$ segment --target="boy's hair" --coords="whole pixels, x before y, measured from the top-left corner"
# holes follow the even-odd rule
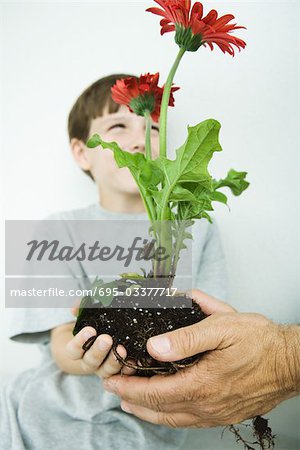
[[[111,74],[96,81],[83,92],[76,101],[69,114],[68,121],[68,127],[69,141],[73,138],[77,138],[85,143],[89,136],[89,132],[92,120],[102,116],[105,108],[107,105],[109,114],[119,111],[120,105],[114,102],[111,97],[111,88],[116,82],[119,79],[127,77],[139,78],[135,75],[119,73],[121,74]],[[93,179],[92,174],[88,171],[83,171],[88,175]]]

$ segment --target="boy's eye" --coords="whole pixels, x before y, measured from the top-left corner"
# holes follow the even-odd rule
[[[108,129],[110,130],[116,127],[117,127],[125,128],[125,125],[121,123],[113,125]]]
[[[109,126],[109,130],[110,130],[117,127],[124,128],[126,128],[124,124],[120,123],[116,124],[115,124],[110,127]],[[159,132],[159,127],[154,125],[152,125],[152,130],[154,130],[158,132]]]

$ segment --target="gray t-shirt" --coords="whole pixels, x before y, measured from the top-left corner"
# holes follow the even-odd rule
[[[181,448],[189,431],[188,429],[173,429],[143,421],[122,411],[119,398],[103,389],[101,380],[95,375],[73,375],[62,372],[54,362],[50,348],[50,330],[64,323],[75,322],[69,308],[55,308],[46,310],[42,308],[17,308],[13,310],[9,330],[9,338],[18,342],[38,344],[41,351],[41,360],[38,366],[21,373],[5,386],[1,394],[0,413],[0,450],[51,450],[79,449],[90,450],[111,450],[136,448],[140,450],[172,450]],[[193,257],[193,286],[220,299],[226,299],[226,280],[224,259],[216,225],[201,219],[193,224]],[[115,213],[104,209],[98,203],[85,208],[53,214],[46,219],[55,220],[142,220],[147,218],[146,213]]]

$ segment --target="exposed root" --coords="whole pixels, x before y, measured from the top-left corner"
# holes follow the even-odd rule
[[[228,425],[230,426],[225,427],[222,433],[221,437],[223,437],[224,431],[227,429],[235,435],[236,441],[237,443],[241,442],[244,446],[244,450],[256,450],[255,448],[250,445],[252,445],[256,443],[254,442],[250,442],[245,440],[241,435],[238,428],[233,425]],[[246,424],[245,426],[247,426]]]
[[[175,372],[182,368],[188,367],[194,365],[196,361],[189,363],[184,364],[180,364],[173,362],[169,362],[167,366],[163,366],[154,367],[156,366],[146,365],[150,363],[149,358],[143,358],[140,360],[138,360],[136,364],[130,362],[126,359],[122,358],[120,354],[117,351],[117,344],[114,344],[112,348],[114,354],[117,360],[124,366],[138,370],[151,371],[158,374],[170,373],[170,369],[172,366]]]
[[[275,434],[274,436],[271,429],[268,425],[268,420],[260,416],[256,416],[252,421],[252,424],[246,424],[242,423],[239,425],[243,425],[246,427],[252,426],[253,435],[257,440],[250,442],[243,438],[238,427],[234,425],[230,425],[224,428],[221,437],[223,437],[224,431],[227,429],[235,435],[236,441],[237,443],[240,442],[244,445],[244,450],[257,450],[257,448],[261,450],[273,450],[275,447]],[[252,447],[257,445],[260,447]]]

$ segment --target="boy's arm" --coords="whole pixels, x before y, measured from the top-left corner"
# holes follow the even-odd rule
[[[85,352],[82,348],[83,344],[92,336],[96,336],[96,331],[91,327],[85,327],[74,337],[72,333],[74,326],[74,322],[70,322],[59,326],[51,330],[50,346],[53,357],[58,367],[64,372],[75,375],[82,375],[95,374],[101,378],[106,378],[119,372],[122,367],[111,350],[113,341],[110,335],[105,334],[98,336],[90,349]],[[120,345],[116,348],[121,357],[126,358],[126,349]],[[132,374],[133,370],[128,368],[124,368],[123,373]]]

